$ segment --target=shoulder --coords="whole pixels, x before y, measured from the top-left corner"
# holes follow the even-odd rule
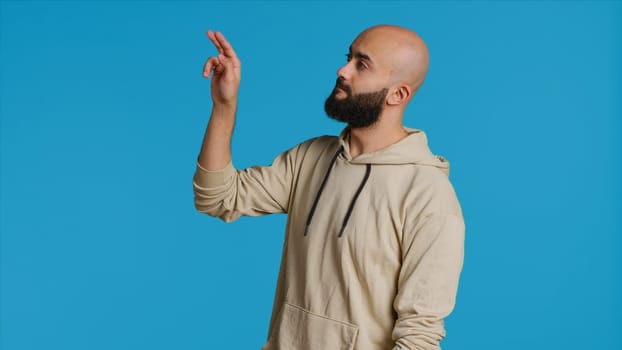
[[[333,135],[321,135],[323,136],[319,136],[308,139],[299,144],[299,146],[304,146],[309,148],[313,147],[314,148],[320,148],[338,144],[338,137]]]
[[[323,135],[308,139],[300,143],[294,147],[294,149],[298,155],[302,156],[311,154],[316,155],[320,155],[326,151],[330,151],[339,147],[339,141],[337,136],[329,135]]]
[[[434,214],[462,216],[461,208],[454,188],[446,173],[439,169],[431,166],[424,166],[414,165],[413,174],[410,184],[411,190],[409,194],[411,201],[418,209],[418,215],[425,215]]]

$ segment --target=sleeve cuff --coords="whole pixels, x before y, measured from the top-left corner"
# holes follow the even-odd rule
[[[195,184],[200,187],[207,188],[211,188],[218,187],[224,185],[229,178],[234,176],[236,171],[231,161],[223,169],[217,170],[208,170],[200,166],[198,162],[197,163],[194,179]]]

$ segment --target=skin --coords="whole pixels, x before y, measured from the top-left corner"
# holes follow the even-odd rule
[[[363,153],[373,152],[384,148],[408,136],[402,125],[404,110],[424,80],[428,67],[428,52],[424,42],[413,32],[402,27],[383,25],[369,28],[361,33],[352,43],[348,56],[348,62],[336,72],[343,84],[349,86],[353,94],[377,91],[388,87],[385,105],[377,123],[367,128],[352,128],[350,135],[350,153],[353,158]],[[211,94],[213,105],[211,116],[206,130],[198,160],[200,166],[208,170],[222,170],[231,160],[230,142],[234,127],[238,93],[241,76],[241,64],[234,50],[222,33],[209,30],[206,34],[218,51],[218,55],[209,57],[203,68],[203,76],[211,79]],[[345,98],[347,93],[340,89],[336,96]]]
[[[211,90],[213,105],[211,116],[206,130],[198,160],[199,165],[208,170],[219,170],[224,168],[231,160],[230,144],[234,126],[238,94],[241,77],[241,63],[232,47],[221,32],[214,33],[210,30],[206,34],[218,51],[218,56],[209,57],[203,68],[203,77],[208,78],[212,77]]]
[[[429,64],[428,52],[424,42],[413,32],[407,29],[395,26],[382,25],[369,28],[360,34],[351,45],[348,57],[348,62],[337,71],[337,75],[351,88],[353,94],[376,91],[385,88],[389,89],[384,108],[377,123],[367,128],[352,128],[350,136],[350,151],[353,158],[361,154],[380,150],[404,138],[407,134],[402,125],[403,115],[406,107],[424,80]],[[346,92],[341,90],[341,94],[345,97]]]

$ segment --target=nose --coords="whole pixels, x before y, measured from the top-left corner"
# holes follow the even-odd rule
[[[337,70],[337,74],[339,78],[341,78],[346,81],[349,80],[350,74],[350,62],[348,62]]]

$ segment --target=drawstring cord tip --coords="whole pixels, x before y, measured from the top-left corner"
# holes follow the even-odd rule
[[[342,226],[338,235],[338,238],[341,238],[345,230],[346,226]]]

